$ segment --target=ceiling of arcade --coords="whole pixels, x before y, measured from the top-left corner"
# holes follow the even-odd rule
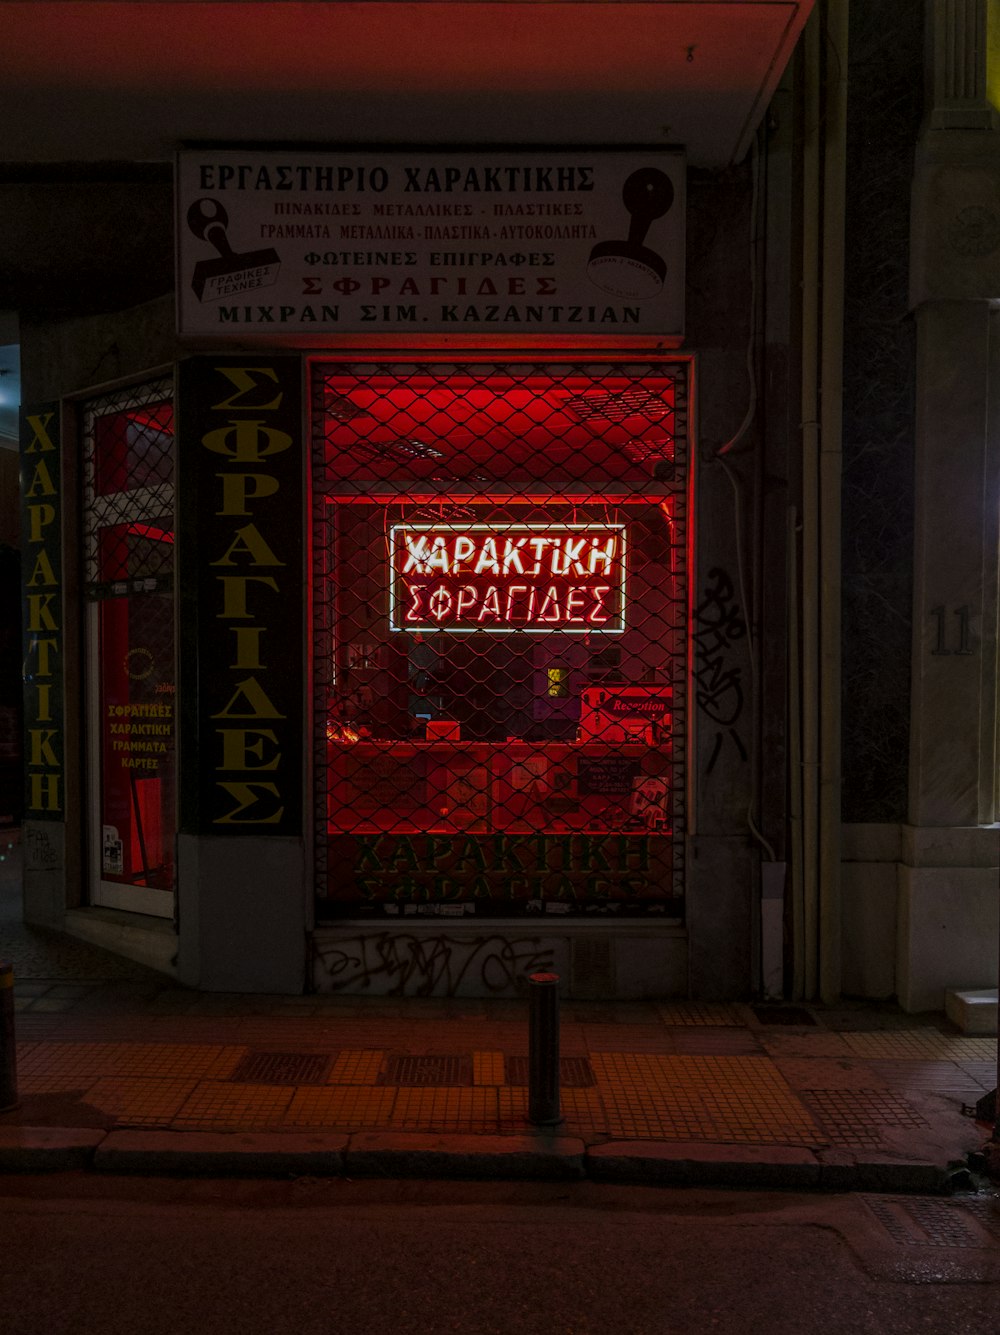
[[[196,142],[295,142],[321,145],[510,143],[575,145],[682,144],[695,167],[723,168],[742,159],[793,49],[814,0],[368,0],[359,2],[160,0],[0,0],[0,126],[0,307],[40,316],[125,307],[171,290],[171,159],[177,144]]]

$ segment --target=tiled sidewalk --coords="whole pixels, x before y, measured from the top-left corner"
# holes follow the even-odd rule
[[[346,1171],[376,1141],[396,1147],[390,1171],[470,1171],[469,1147],[494,1146],[480,1156],[486,1174],[531,1172],[557,1137],[578,1172],[619,1173],[630,1180],[750,1180],[755,1167],[770,1166],[769,1184],[905,1187],[947,1179],[949,1166],[982,1149],[992,1129],[963,1114],[996,1085],[996,1039],[962,1037],[940,1017],[907,1017],[890,1006],[760,1010],[739,1004],[563,1002],[561,1030],[563,1122],[554,1133],[527,1123],[527,1007],[525,1001],[410,998],[276,997],[198,993],[86,944],[20,923],[19,866],[9,859],[0,864],[0,956],[14,963],[19,1108],[0,1115],[0,1168],[65,1165],[52,1146],[77,1146],[77,1162],[91,1164],[119,1137],[150,1151],[133,1157],[134,1170],[170,1171],[178,1143],[190,1149],[185,1172],[210,1138],[205,1164],[226,1163],[224,1171]],[[247,1169],[234,1168],[218,1146],[248,1145]],[[407,1161],[402,1145],[419,1146]]]
[[[26,981],[16,985],[20,1109],[0,1116],[0,1126],[235,1132],[417,1132],[470,1136],[522,1136],[534,1132],[527,1121],[527,1008],[517,1001],[223,996],[186,991],[152,975],[146,981],[92,985]],[[946,1166],[981,1148],[990,1130],[962,1113],[995,1084],[996,1039],[963,1037],[945,1024],[903,1015],[890,1007],[793,1012],[740,1005],[563,1003],[561,1030],[563,1135],[593,1146],[609,1142],[798,1148],[817,1156],[847,1154]]]

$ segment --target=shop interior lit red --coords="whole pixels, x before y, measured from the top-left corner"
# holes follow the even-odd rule
[[[318,916],[438,913],[493,915],[532,912],[681,913],[687,528],[687,365],[679,360],[661,363],[314,365],[314,606],[318,789]]]

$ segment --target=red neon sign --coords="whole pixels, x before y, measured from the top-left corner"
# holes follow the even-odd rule
[[[626,529],[623,524],[501,524],[428,523],[395,525],[389,530],[391,631],[501,633],[620,634],[625,628]]]

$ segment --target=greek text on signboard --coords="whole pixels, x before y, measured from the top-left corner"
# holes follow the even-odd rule
[[[62,820],[64,815],[64,769],[63,730],[64,698],[61,552],[62,548],[61,443],[58,406],[53,404],[41,409],[23,411],[21,431],[21,526],[23,549],[23,630],[25,761],[25,809],[28,819]]]
[[[685,172],[683,156],[673,150],[436,153],[302,153],[242,150],[203,150],[181,153],[177,166],[178,327],[181,335],[374,334],[526,335],[547,333],[649,337],[677,344],[683,335]]]
[[[320,897],[377,904],[426,905],[500,901],[530,909],[556,904],[579,906],[601,900],[661,905],[678,914],[681,909],[673,878],[673,843],[667,835],[644,833],[640,835],[507,835],[376,834],[335,836],[329,840],[328,875]]]
[[[626,529],[622,524],[441,524],[401,524],[390,527],[390,628],[394,631],[432,631],[509,633],[517,631],[554,632],[565,634],[623,633],[625,627]]]
[[[182,688],[200,707],[181,713],[181,827],[189,833],[297,835],[302,827],[301,739],[303,734],[301,692],[301,424],[300,369],[297,358],[197,357],[181,363],[179,382],[181,461],[189,481],[181,517],[181,535],[196,533],[199,540],[180,544],[182,609],[192,618],[187,635],[199,653],[180,656]]]

